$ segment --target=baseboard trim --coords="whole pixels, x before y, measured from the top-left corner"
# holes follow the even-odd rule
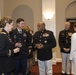
[[[56,58],[56,62],[62,62],[62,59],[60,58]]]
[[[52,60],[52,64],[56,65],[56,60],[54,60],[56,59]]]

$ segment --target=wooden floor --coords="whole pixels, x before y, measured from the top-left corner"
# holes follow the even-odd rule
[[[53,75],[61,75],[61,70],[62,66],[61,68],[61,63],[57,63],[56,65],[53,65]],[[32,66],[31,71],[32,72],[31,75],[40,75],[38,74],[39,72],[37,62],[35,66]]]

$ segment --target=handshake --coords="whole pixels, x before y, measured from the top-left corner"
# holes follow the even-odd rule
[[[38,49],[42,49],[44,47],[43,44],[39,43],[41,44],[37,44],[34,46]]]

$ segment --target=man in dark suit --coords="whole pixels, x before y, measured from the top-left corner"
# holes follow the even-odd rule
[[[34,34],[33,39],[35,49],[37,49],[37,54],[39,69],[39,75],[47,75],[45,74],[50,75],[52,75],[52,59],[51,61],[52,57],[52,47],[53,49],[56,45],[56,41],[52,31],[46,30],[45,27],[45,23],[43,22],[39,22],[37,25],[38,31]]]

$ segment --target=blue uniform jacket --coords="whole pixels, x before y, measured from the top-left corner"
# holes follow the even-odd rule
[[[52,31],[50,31],[45,29],[45,30],[41,32],[39,31],[36,32],[33,37],[34,45],[35,47],[35,44],[39,44],[39,43],[43,44],[44,47],[41,49],[37,49],[36,47],[37,51],[37,58],[40,60],[48,60],[52,58],[52,47],[53,49],[56,45],[56,41]]]
[[[72,32],[68,30],[62,30],[61,32],[60,30],[59,37],[59,41],[60,51],[64,53],[70,53],[70,50],[66,52],[66,51],[63,50],[63,48],[71,48],[71,40]]]

